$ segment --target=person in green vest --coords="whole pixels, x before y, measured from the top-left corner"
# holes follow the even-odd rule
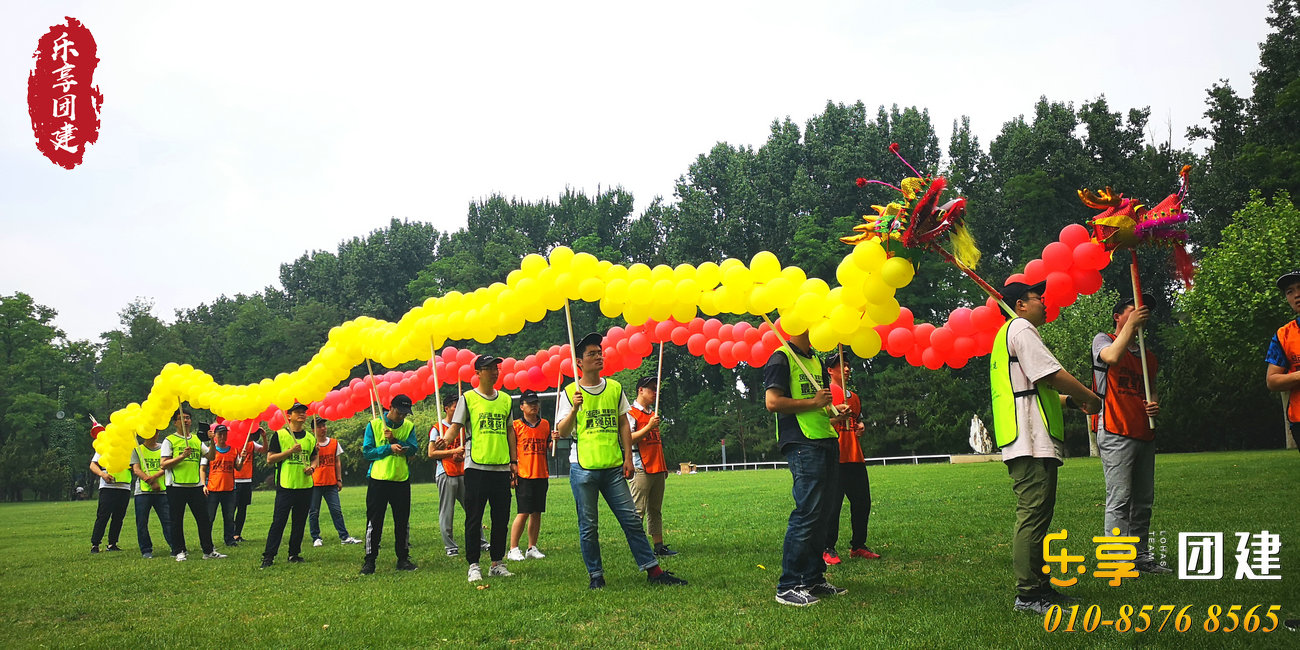
[[[418,436],[412,422],[406,418],[412,411],[412,401],[407,395],[392,396],[389,410],[381,417],[367,423],[363,439],[363,458],[369,462],[366,503],[367,519],[365,538],[365,554],[360,574],[373,575],[387,509],[391,506],[394,522],[394,548],[397,559],[396,569],[404,571],[415,571],[418,567],[410,559],[409,527],[410,507],[409,458],[418,451]]]
[[[807,331],[791,336],[788,342],[771,355],[763,370],[766,409],[776,415],[778,444],[793,478],[792,494],[795,506],[789,517],[782,552],[782,572],[777,584],[775,601],[784,605],[802,607],[816,604],[821,596],[845,594],[848,589],[831,585],[825,578],[826,565],[822,554],[826,537],[824,511],[831,506],[833,481],[838,471],[839,445],[834,425],[843,421],[847,405],[833,406],[829,375],[813,352]]]
[[[502,359],[487,355],[479,355],[473,362],[479,385],[465,393],[459,401],[449,429],[443,436],[444,442],[449,444],[463,434],[465,453],[465,556],[468,563],[468,582],[477,582],[483,578],[479,563],[481,555],[482,518],[486,507],[491,506],[491,526],[489,552],[491,563],[489,575],[495,577],[508,577],[512,575],[502,562],[506,552],[506,537],[509,529],[511,484],[518,471],[515,431],[511,425],[512,403],[511,397],[495,388]]]
[[[188,553],[184,532],[184,516],[187,507],[195,520],[204,559],[219,559],[227,556],[214,550],[212,539],[212,524],[202,486],[199,469],[201,457],[211,460],[215,453],[215,448],[204,443],[191,430],[192,416],[188,411],[178,410],[173,419],[175,431],[166,437],[161,448],[161,467],[167,472],[165,476],[172,529],[172,538],[176,561],[187,561]]]
[[[598,535],[598,495],[603,498],[620,524],[639,570],[646,571],[649,584],[685,586],[688,582],[661,568],[637,512],[627,481],[634,473],[631,432],[627,416],[631,406],[617,380],[600,377],[604,364],[601,334],[592,332],[583,337],[575,347],[579,379],[562,390],[555,417],[557,437],[573,437],[575,441],[570,450],[570,483],[576,505],[581,553],[589,575],[589,589],[601,589],[605,582]]]
[[[99,553],[106,526],[108,527],[108,543],[106,551],[121,551],[118,542],[120,533],[131,496],[132,476],[129,467],[115,473],[109,472],[99,463],[101,456],[97,451],[92,458],[89,467],[90,471],[99,477],[98,507],[96,519],[93,527],[91,553]]]
[[[151,509],[156,512],[162,529],[164,538],[174,556],[177,552],[172,540],[171,522],[165,482],[165,473],[161,465],[161,444],[156,437],[142,440],[133,451],[130,463],[130,469],[137,478],[134,496],[138,545],[143,559],[151,559],[153,548],[152,540],[149,530],[149,513]]]
[[[314,485],[312,474],[315,470],[317,451],[315,436],[305,425],[307,406],[295,401],[286,414],[286,426],[268,436],[267,461],[275,470],[276,494],[272,521],[268,534],[261,564],[262,569],[272,566],[282,540],[285,526],[291,522],[288,563],[302,563],[301,551]]]
[[[1018,591],[1012,609],[1045,614],[1053,604],[1063,605],[1077,600],[1054,591],[1043,568],[1043,542],[1054,515],[1058,470],[1064,454],[1063,408],[1078,408],[1091,415],[1100,411],[1101,399],[1065,370],[1043,343],[1037,328],[1046,323],[1045,282],[1032,285],[1013,281],[1003,288],[1004,300],[1017,316],[1003,324],[994,341],[989,364],[995,439],[1011,477],[1017,501],[1015,530],[1012,543],[1012,562]]]

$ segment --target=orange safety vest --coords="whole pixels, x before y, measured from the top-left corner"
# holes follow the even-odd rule
[[[659,427],[656,426],[645,434],[636,444],[633,448],[640,454],[643,469],[647,474],[666,473],[667,469],[663,451]],[[654,414],[645,412],[634,406],[629,412],[636,424],[635,431],[645,427]]]
[[[211,492],[225,492],[234,490],[234,464],[239,451],[231,446],[226,452],[215,452],[214,456],[208,464],[208,474],[206,487]]]
[[[1098,359],[1094,359],[1094,371],[1105,372],[1105,387],[1103,397],[1102,423],[1107,432],[1149,442],[1155,436],[1150,427],[1144,404],[1145,396],[1141,365],[1137,355],[1126,349],[1122,353],[1118,364],[1105,365]],[[1148,350],[1147,355],[1148,370],[1153,380],[1158,368],[1158,364],[1153,354]],[[1107,334],[1114,342],[1115,334]],[[1094,377],[1094,390],[1098,389]]]
[[[255,443],[246,436],[244,442],[237,447],[241,451],[243,451],[245,458],[242,468],[235,471],[235,479],[252,479],[254,466],[253,457],[255,454]],[[236,448],[232,443],[232,448]]]
[[[1277,334],[1278,339],[1289,365],[1286,369],[1288,373],[1300,369],[1300,322],[1294,319],[1278,329]],[[1292,389],[1290,394],[1287,412],[1289,421],[1295,423],[1300,423],[1300,390]]]
[[[339,474],[337,470],[337,459],[339,444],[337,438],[330,438],[329,442],[322,446],[317,443],[317,467],[313,474],[313,486],[330,486],[339,484]]]
[[[847,403],[849,407],[849,416],[842,425],[835,426],[839,443],[839,463],[865,463],[865,459],[860,445],[857,427],[860,420],[861,409],[860,398],[856,393],[848,390],[848,398],[846,403],[844,389],[832,383],[832,403],[835,405]]]
[[[549,477],[546,454],[548,450],[551,428],[550,422],[542,418],[535,427],[528,425],[524,419],[520,418],[513,421],[513,427],[516,434],[517,456],[519,477],[529,479],[544,479]]]
[[[441,459],[444,472],[447,476],[458,477],[464,475],[464,461],[456,461],[451,455]],[[440,434],[445,433],[450,428],[445,426],[440,421],[435,423],[434,427]],[[456,445],[457,441],[453,441],[452,445]]]

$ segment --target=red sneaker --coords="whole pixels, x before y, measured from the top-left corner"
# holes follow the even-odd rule
[[[866,548],[861,548],[857,549],[852,549],[850,556],[851,558],[874,559],[878,559],[882,556]]]
[[[830,565],[836,565],[840,564],[842,560],[834,550],[829,550],[824,552],[822,556],[825,564]]]

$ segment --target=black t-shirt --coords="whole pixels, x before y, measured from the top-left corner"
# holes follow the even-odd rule
[[[777,413],[778,446],[783,449],[788,444],[807,444],[839,449],[836,438],[830,438],[811,440],[804,435],[794,414]],[[778,349],[770,357],[764,367],[764,390],[779,389],[786,398],[791,396],[789,359]],[[802,350],[791,342],[790,348],[802,358],[810,361],[814,359],[811,352]],[[830,386],[830,378],[828,373],[823,367],[820,380],[823,387]]]
[[[267,450],[268,454],[279,453],[286,450],[282,450],[280,444],[280,437],[278,432],[273,432],[268,437],[268,441]],[[315,442],[315,438],[313,435],[310,458],[316,458],[318,454],[318,449]],[[294,433],[290,430],[291,436]]]

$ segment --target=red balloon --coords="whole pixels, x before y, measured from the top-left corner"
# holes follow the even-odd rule
[[[468,382],[472,388],[478,388],[480,385],[480,381],[477,373],[470,378]]]
[[[518,384],[513,373],[501,373],[502,380],[502,384],[505,390],[510,391],[518,390]]]
[[[718,356],[724,367],[731,368],[736,365],[737,360],[733,353],[734,342],[730,341],[724,341],[719,345],[718,352]]]
[[[931,349],[935,350],[941,359],[945,358],[952,349],[956,336],[952,331],[946,327],[940,327],[933,330],[929,337],[929,344]]]
[[[505,358],[499,368],[501,375],[509,374],[513,372],[518,362],[515,358]]]
[[[546,376],[542,368],[534,366],[527,371],[527,379],[530,386],[533,386],[537,384],[546,382]]]
[[[889,334],[887,341],[887,351],[894,356],[901,356],[905,354],[915,346],[915,338],[911,329],[901,327],[893,329]]]
[[[963,306],[953,310],[949,317],[947,325],[957,336],[967,336],[973,333],[975,329],[972,319],[972,310]]]
[[[749,362],[751,366],[756,368],[763,367],[767,362],[773,352],[773,350],[764,346],[759,345],[751,347],[751,356]]]
[[[570,357],[566,357],[560,360],[560,373],[569,377],[575,377],[572,360]]]
[[[559,344],[555,344],[546,350],[551,354],[549,355],[555,356],[559,354],[561,350],[561,346]]]
[[[628,338],[628,348],[636,355],[642,357],[647,356],[653,352],[653,344],[645,333],[639,332]]]
[[[703,333],[695,333],[690,336],[687,341],[687,348],[690,353],[695,356],[702,356],[705,350],[705,346],[708,339]]]
[[[684,326],[677,326],[671,331],[670,339],[673,344],[680,346],[686,344],[691,334],[688,327]]]
[[[1029,284],[1027,275],[1023,273],[1015,273],[1017,274],[1012,274],[1005,280],[1004,286],[1017,282]],[[989,299],[991,302],[992,298]]]
[[[751,356],[751,346],[743,340],[734,342],[732,349],[732,354],[734,358],[741,362],[747,362]]]
[[[929,323],[922,323],[914,327],[912,332],[915,338],[917,347],[923,349],[930,347],[930,339],[932,332],[936,329],[934,325]]]
[[[1035,259],[1026,264],[1023,275],[1026,278],[1021,281],[1027,284],[1036,284],[1044,280],[1049,270],[1044,261],[1040,259]]]
[[[1042,258],[1049,272],[1060,271],[1068,271],[1073,264],[1073,255],[1071,247],[1058,241],[1048,244],[1044,249]]]
[[[478,355],[467,349],[463,349],[458,351],[456,359],[459,364],[464,365],[471,364]]]
[[[1088,229],[1081,225],[1076,223],[1067,225],[1060,231],[1058,240],[1072,249],[1081,244],[1090,240],[1090,235]]]
[[[458,357],[458,349],[452,346],[448,346],[442,351],[441,356],[444,362],[449,363],[456,361]]]
[[[1046,322],[1052,322],[1059,317],[1060,308],[1052,305],[1049,305],[1046,310]]]
[[[720,348],[722,342],[715,338],[711,338],[705,343],[704,355],[707,360],[714,359],[709,363],[716,363]]]
[[[1073,303],[1076,296],[1073,281],[1068,272],[1054,271],[1048,275],[1046,279],[1047,283],[1044,295],[1049,305],[1060,307]]]
[[[687,327],[689,334],[703,333],[705,322],[704,318],[696,317],[687,324]]]
[[[921,349],[917,347],[914,347],[904,355],[907,362],[911,365],[918,367],[922,366],[922,353]]]
[[[468,382],[472,377],[476,376],[471,365],[461,365],[458,370],[458,378],[462,381]]]
[[[542,349],[537,352],[534,357],[534,363],[539,366],[543,366],[553,357],[549,350]]]
[[[947,361],[947,364],[954,369],[959,369],[964,367],[968,364],[970,356],[959,356],[954,353]]]
[[[704,324],[703,332],[709,339],[716,339],[720,328],[722,327],[722,322],[714,318],[709,318]]]
[[[728,324],[724,324],[719,328],[717,336],[720,340],[725,341],[733,340],[734,325]]]
[[[1100,290],[1103,284],[1103,279],[1100,271],[1094,270],[1084,270],[1076,267],[1071,273],[1075,291],[1082,295],[1091,295]]]
[[[908,307],[901,307],[899,316],[893,324],[894,326],[904,328],[911,329],[914,324],[914,319],[913,312]]]
[[[770,351],[773,351],[780,346],[780,340],[777,334],[769,329],[764,331],[763,332],[761,341],[764,348]]]
[[[974,338],[976,346],[976,356],[982,356],[990,353],[996,338],[996,331],[990,331],[986,330],[977,333]]]
[[[943,366],[945,362],[945,358],[932,347],[924,349],[921,356],[922,365],[928,369],[932,370],[936,370]]]
[[[286,423],[286,417],[283,411],[276,410],[278,411],[268,420],[268,427],[273,430],[278,430],[284,427]]]
[[[762,338],[762,332],[756,328],[751,327],[744,330],[742,340],[751,345],[751,346],[759,342]],[[733,335],[735,332],[733,329]]]
[[[741,321],[733,325],[733,330],[732,334],[733,338],[738,340],[745,337],[749,331],[755,329],[751,324],[745,321]]]
[[[958,338],[954,341],[950,357],[968,359],[975,355],[977,347],[976,341],[972,338],[968,336],[963,336]],[[952,366],[955,368],[961,366]]]
[[[669,321],[665,321],[657,324],[654,330],[656,342],[660,342],[669,340],[676,329],[676,323]]]
[[[623,339],[618,341],[614,348],[615,355],[621,357],[631,356],[633,353],[628,339]]]
[[[521,390],[527,388],[530,384],[530,382],[528,370],[522,369],[517,369],[513,376],[514,382]]]

